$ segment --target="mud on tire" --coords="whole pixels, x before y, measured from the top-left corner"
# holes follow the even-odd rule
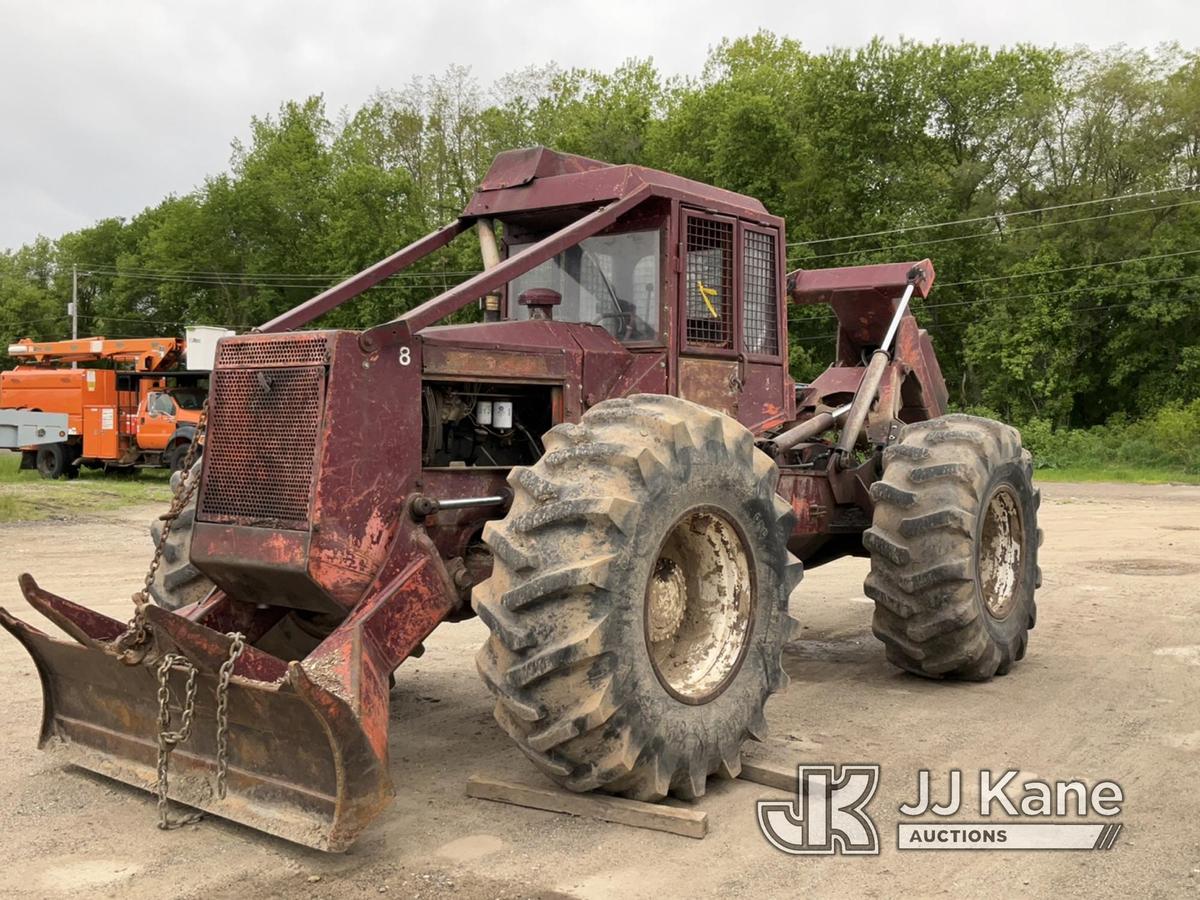
[[[1032,485],[1032,461],[1015,428],[988,419],[956,414],[905,426],[895,443],[883,451],[883,477],[870,488],[876,507],[872,526],[862,538],[872,560],[864,591],[876,603],[872,630],[885,645],[888,659],[900,668],[924,676],[983,680],[1008,671],[1026,652],[1029,631],[1036,622],[1035,591],[1042,581],[1036,553],[1042,536],[1036,520],[1041,495]]]
[[[213,583],[191,563],[189,553],[196,512],[197,491],[193,491],[192,497],[174,521],[163,548],[161,562],[148,591],[155,603],[167,609],[175,610],[203,599],[214,587]],[[172,473],[170,481],[173,491],[178,490],[183,477],[200,478],[201,461],[195,461],[189,474],[178,470]],[[163,520],[155,519],[150,525],[150,534],[153,546],[157,548],[164,526]]]
[[[688,799],[703,794],[709,774],[738,775],[742,742],[765,734],[763,707],[768,696],[786,684],[780,654],[791,624],[786,601],[803,568],[785,549],[794,515],[776,493],[777,468],[755,448],[750,432],[725,415],[674,397],[641,395],[597,404],[578,425],[558,425],[545,436],[546,454],[532,467],[514,469],[508,480],[516,495],[507,518],[487,525],[483,535],[495,558],[492,578],[474,588],[473,606],[492,634],[476,657],[480,674],[496,698],[495,718],[528,757],[556,781],[575,791],[600,789],[645,800],[661,799],[671,792]]]

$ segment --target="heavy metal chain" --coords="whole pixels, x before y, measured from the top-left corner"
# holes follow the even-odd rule
[[[172,750],[190,736],[194,720],[198,669],[188,660],[178,653],[166,653],[157,666],[158,724],[156,790],[160,829],[169,830],[198,822],[203,814],[196,812],[174,819],[169,815],[168,794],[169,761]],[[170,507],[160,518],[163,525],[141,589],[132,598],[137,607],[126,631],[116,642],[129,662],[140,661],[140,655],[132,652],[149,640],[149,626],[140,610],[143,604],[150,602],[150,589],[161,562],[165,546],[175,522],[194,496],[199,480],[192,470],[206,431],[208,405],[207,399],[202,408],[194,437],[189,446],[180,469],[181,477],[174,490]],[[228,751],[228,689],[233,670],[245,647],[244,634],[230,631],[231,644],[227,658],[219,668],[216,690],[216,796],[223,800],[227,793]],[[172,668],[187,673],[179,727],[173,730],[170,703],[169,679]]]
[[[235,632],[228,635],[232,640],[227,660],[220,666],[216,695],[216,717],[217,729],[216,736],[217,758],[217,798],[224,799],[226,795],[226,781],[228,764],[227,756],[228,708],[228,685],[234,667],[245,646],[243,634]]]
[[[170,755],[176,745],[186,740],[191,733],[195,709],[197,668],[189,661],[176,653],[169,653],[164,656],[157,669],[158,684],[159,724],[156,790],[160,829],[169,830],[198,822],[203,814],[196,812],[171,820],[168,805],[168,772]],[[216,696],[216,769],[217,775],[216,794],[219,799],[225,799],[227,792],[228,750],[228,688],[234,667],[245,647],[244,634],[231,632],[226,635],[232,640],[227,658],[219,668]],[[169,679],[171,668],[179,668],[187,673],[179,728],[173,731],[170,708]]]
[[[148,638],[148,625],[140,611],[140,606],[150,601],[150,589],[161,562],[165,546],[175,521],[192,499],[199,481],[192,470],[206,430],[208,405],[207,398],[201,410],[194,437],[190,443],[180,469],[181,477],[174,489],[171,504],[167,512],[160,517],[163,526],[155,547],[155,551],[145,576],[142,589],[133,595],[132,599],[135,605],[135,614],[128,623],[126,632],[117,639],[116,645],[125,655],[128,662],[137,662],[132,651],[145,644]]]
[[[207,398],[201,411],[194,438],[190,443],[180,469],[181,477],[179,484],[175,488],[171,504],[167,512],[160,517],[163,527],[156,545],[155,552],[144,580],[143,589],[140,593],[142,602],[146,602],[149,596],[149,590],[161,561],[165,545],[175,521],[190,501],[195,492],[199,480],[192,471],[196,456],[206,430],[208,405]]]
[[[168,769],[170,753],[177,744],[187,739],[190,734],[194,715],[197,668],[179,654],[169,653],[162,658],[157,670],[159,718],[156,794],[160,829],[168,830],[197,822],[202,817],[198,812],[172,820],[169,815],[168,804]],[[169,704],[169,673],[175,665],[187,671],[185,692],[180,725],[177,730],[172,730],[171,715]]]

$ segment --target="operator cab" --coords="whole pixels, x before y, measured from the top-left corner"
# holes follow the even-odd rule
[[[502,293],[499,316],[509,322],[543,318],[598,327],[634,354],[660,354],[663,384],[646,384],[643,390],[675,394],[725,412],[757,431],[780,424],[794,414],[795,394],[786,365],[783,223],[753,199],[639,167],[627,166],[627,180],[642,179],[651,189],[644,200],[612,223],[508,281]],[[584,210],[577,204],[513,210],[496,217],[503,231],[503,253],[509,260],[577,221]],[[573,176],[557,176],[555,167],[585,166],[593,162],[540,150],[534,168],[548,173],[534,177],[527,187],[499,189],[532,192]]]
[[[548,289],[560,294],[561,300],[552,314],[557,320],[599,325],[614,338],[626,344],[656,343],[660,341],[662,229],[640,229],[588,238],[510,282],[508,288],[509,318],[519,320],[529,319],[533,313],[530,306],[518,300],[529,289]],[[527,242],[507,244],[509,256],[519,252],[531,244]]]

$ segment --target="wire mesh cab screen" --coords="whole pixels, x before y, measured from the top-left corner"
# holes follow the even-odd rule
[[[743,341],[745,352],[754,355],[777,355],[779,349],[778,295],[775,233],[746,228],[743,232],[743,266],[742,285],[743,307]]]
[[[685,345],[689,350],[737,352],[760,357],[779,357],[780,337],[778,231],[769,227],[700,212],[687,212],[684,230],[686,240],[684,274]]]
[[[733,222],[690,214],[686,218],[686,340],[689,345],[707,348],[733,349]]]

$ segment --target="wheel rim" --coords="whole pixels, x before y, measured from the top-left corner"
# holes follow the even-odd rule
[[[980,589],[988,613],[995,619],[1005,619],[1012,610],[1019,592],[1021,576],[1024,529],[1016,494],[1007,485],[1001,485],[991,494],[985,507],[980,535],[977,572]]]
[[[699,508],[685,513],[674,525],[660,548],[648,585],[645,606],[645,635],[651,661],[660,683],[676,698],[688,704],[704,704],[723,692],[740,669],[751,634],[755,594],[750,557],[741,533],[729,520],[711,508]]]

